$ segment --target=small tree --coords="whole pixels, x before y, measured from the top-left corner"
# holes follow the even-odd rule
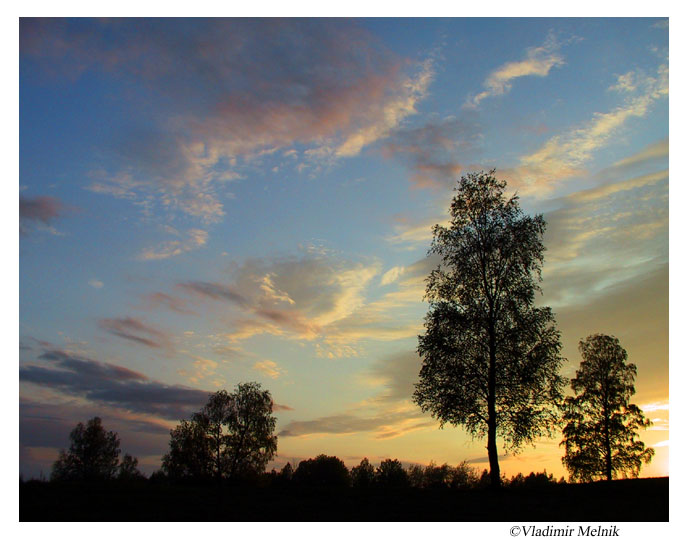
[[[492,172],[462,176],[451,205],[449,227],[436,225],[429,254],[439,255],[443,262],[427,279],[426,297],[430,304],[425,323],[426,333],[419,337],[418,350],[423,362],[414,397],[416,403],[444,423],[464,426],[472,436],[486,437],[491,483],[496,488],[501,482],[496,438],[501,435],[506,449],[514,451],[542,436],[552,435],[558,416],[554,405],[561,402],[564,381],[558,374],[562,360],[560,339],[550,307],[534,307],[535,292],[540,292],[541,269],[545,249],[542,240],[546,225],[542,215],[531,217],[523,214],[516,196],[505,198],[506,183],[495,178]]]
[[[335,486],[346,487],[350,485],[350,476],[349,471],[343,461],[335,456],[329,456],[322,454],[314,458],[301,461],[298,466],[293,475],[294,482],[299,485],[320,486]]]
[[[409,485],[409,480],[407,474],[400,461],[396,459],[384,459],[376,470],[376,483],[381,486],[390,487],[405,487]]]
[[[599,334],[595,334],[580,342],[579,347],[583,360],[571,384],[575,394],[564,401],[564,439],[561,444],[565,446],[565,455],[562,460],[570,475],[570,480],[588,481],[605,478],[609,481],[619,475],[637,477],[642,463],[649,463],[655,451],[636,438],[638,429],[650,427],[651,423],[637,406],[628,402],[635,392],[634,381],[637,371],[635,364],[626,364],[627,354],[616,337]]]
[[[125,454],[122,459],[118,467],[118,474],[117,476],[118,480],[129,481],[136,481],[145,479],[145,477],[138,468],[138,459],[128,454]]]
[[[351,475],[353,487],[358,488],[367,488],[373,485],[375,478],[375,472],[374,468],[366,457],[361,460],[359,465],[352,468]]]
[[[71,445],[68,451],[60,450],[58,459],[53,465],[51,479],[59,481],[64,480],[105,480],[114,478],[117,471],[120,441],[116,432],[110,431],[106,432],[99,417],[94,417],[85,425],[80,422],[70,434]]]

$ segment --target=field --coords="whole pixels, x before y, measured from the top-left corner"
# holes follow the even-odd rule
[[[669,479],[665,477],[584,484],[554,484],[538,488],[504,489],[496,493],[488,489],[459,490],[381,489],[271,487],[267,488],[175,486],[146,483],[137,484],[63,485],[53,483],[31,482],[20,484],[20,521],[448,521],[452,522],[475,521],[495,522],[506,521],[593,521],[598,522],[649,521],[669,521]]]

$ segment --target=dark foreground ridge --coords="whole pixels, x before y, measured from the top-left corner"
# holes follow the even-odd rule
[[[20,484],[20,521],[448,521],[452,522],[475,521],[484,522],[517,521],[669,521],[669,479],[665,477],[584,484],[555,484],[525,489],[506,488],[497,492],[488,489],[472,490],[424,490],[412,488],[378,488],[374,489],[298,487],[213,487],[142,484],[63,484],[30,481]]]

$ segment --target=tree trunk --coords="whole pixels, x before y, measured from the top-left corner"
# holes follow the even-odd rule
[[[487,422],[488,434],[487,448],[489,458],[491,487],[495,489],[500,488],[501,482],[498,458],[497,445],[497,432],[496,395],[496,355],[495,336],[492,323],[489,334],[490,339],[489,348],[488,398],[488,415]]]
[[[494,400],[489,406],[488,431],[488,441],[487,446],[490,468],[491,488],[499,488],[501,484],[497,447],[495,407]]]

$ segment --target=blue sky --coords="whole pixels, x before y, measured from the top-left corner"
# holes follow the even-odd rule
[[[20,224],[20,469],[29,475],[48,470],[73,425],[99,413],[150,473],[167,447],[168,429],[202,403],[205,393],[253,379],[262,383],[276,398],[279,436],[277,465],[327,452],[352,465],[366,455],[374,462],[387,457],[420,463],[468,460],[485,467],[484,445],[455,428],[440,429],[409,400],[421,364],[414,352],[425,312],[423,280],[436,262],[426,258],[432,224],[445,221],[454,183],[465,172],[495,168],[529,213],[544,213],[548,226],[542,302],[553,307],[563,339],[566,375],[572,376],[579,362],[577,341],[595,332],[615,334],[638,367],[636,401],[656,422],[642,438],[656,449],[656,459],[642,474],[668,474],[668,25],[666,19],[617,19],[63,20],[23,19],[20,24]],[[544,469],[563,475],[557,438],[501,462],[507,474]]]

